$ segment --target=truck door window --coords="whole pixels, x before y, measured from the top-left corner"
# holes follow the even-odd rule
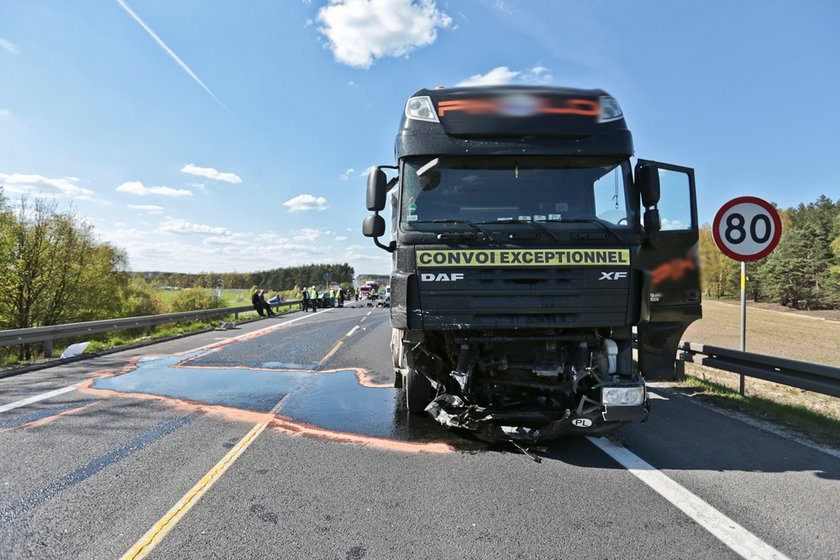
[[[687,230],[692,228],[691,211],[690,180],[686,173],[664,169],[658,169],[660,184],[660,200],[658,204],[662,230]]]

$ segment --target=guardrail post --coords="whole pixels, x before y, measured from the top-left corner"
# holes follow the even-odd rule
[[[234,320],[238,321],[239,319],[239,312],[235,312],[234,315]]]
[[[675,381],[683,381],[686,379],[685,368],[685,352],[679,352],[677,358],[675,365]]]
[[[52,358],[53,356],[53,341],[51,340],[45,340],[44,343],[43,350],[45,359],[46,358]]]

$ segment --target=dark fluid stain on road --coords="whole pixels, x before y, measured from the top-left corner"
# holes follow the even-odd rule
[[[94,388],[126,393],[141,393],[259,412],[267,412],[287,394],[292,393],[278,413],[297,422],[333,431],[405,441],[440,441],[464,448],[474,446],[427,418],[417,417],[406,413],[401,390],[385,387],[366,387],[361,385],[354,370],[324,372],[202,367],[177,367],[181,362],[198,363],[192,359],[207,354],[203,351],[186,356],[171,356],[142,359],[132,372],[95,381]]]

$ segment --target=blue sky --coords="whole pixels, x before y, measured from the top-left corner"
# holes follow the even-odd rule
[[[47,196],[92,222],[99,237],[127,250],[131,270],[206,271],[247,271],[319,262],[349,262],[360,273],[387,273],[391,258],[359,233],[364,209],[364,171],[372,165],[393,163],[393,141],[406,98],[417,89],[465,82],[530,83],[604,89],[619,99],[634,136],[637,156],[696,168],[700,220],[709,223],[723,202],[740,195],[759,196],[785,207],[815,200],[821,194],[840,198],[840,171],[833,164],[840,153],[840,111],[835,107],[840,86],[840,2],[747,0],[738,2],[487,0],[303,0],[203,1],[195,0],[2,1],[0,9],[0,179],[7,197]]]

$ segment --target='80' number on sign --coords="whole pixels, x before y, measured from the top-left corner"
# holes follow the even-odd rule
[[[734,244],[741,244],[747,237],[747,232],[744,226],[746,221],[744,216],[739,213],[729,213],[726,219],[726,228],[724,235],[728,242]],[[750,238],[755,242],[761,244],[765,243],[770,237],[772,233],[772,225],[770,217],[764,214],[755,214],[750,221],[749,230]],[[759,228],[763,233],[759,234]]]
[[[754,197],[739,197],[728,202],[716,214],[713,226],[713,234],[717,245],[723,253],[734,259],[744,261],[757,260],[766,256],[775,248],[781,234],[781,222],[775,208],[765,201]]]

